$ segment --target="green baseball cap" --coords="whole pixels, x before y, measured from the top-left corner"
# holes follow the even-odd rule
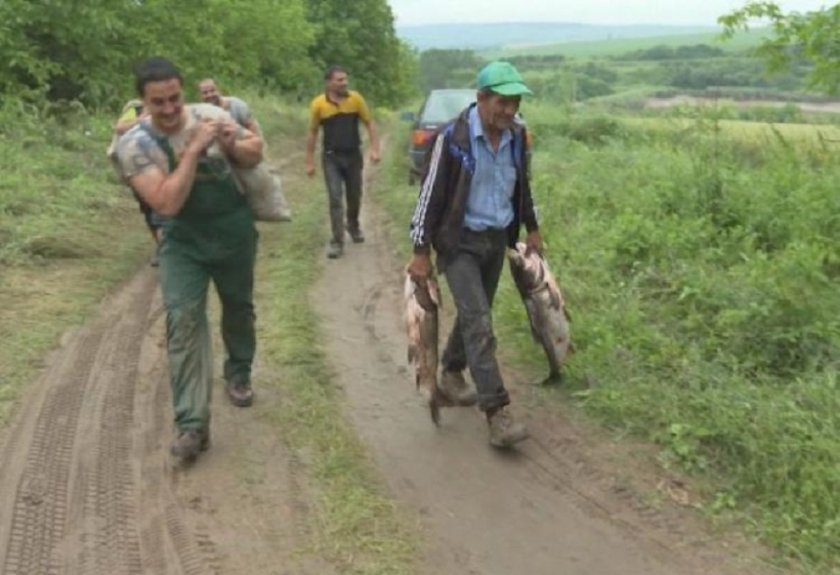
[[[500,61],[495,61],[488,64],[480,70],[477,78],[478,90],[488,89],[498,94],[506,96],[529,95],[533,94],[531,90],[524,84],[521,76],[514,66],[508,62]]]

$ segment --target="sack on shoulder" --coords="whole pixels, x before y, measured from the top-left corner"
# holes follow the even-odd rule
[[[292,212],[283,193],[281,181],[279,175],[272,174],[265,161],[252,168],[235,168],[235,172],[247,201],[252,211],[254,218],[259,221],[276,222],[286,222],[292,220]]]

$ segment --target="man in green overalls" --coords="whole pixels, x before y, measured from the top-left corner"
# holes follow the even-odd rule
[[[236,406],[246,407],[253,402],[250,375],[255,349],[254,310],[252,296],[257,234],[249,207],[235,182],[230,163],[249,168],[262,161],[262,138],[240,127],[223,109],[207,104],[187,105],[183,103],[183,80],[176,66],[162,58],[153,58],[139,66],[136,75],[136,86],[149,116],[122,137],[117,148],[120,166],[131,186],[154,211],[166,217],[160,256],[161,286],[167,315],[166,332],[177,436],[171,448],[173,456],[189,460],[208,447],[212,374],[211,344],[206,309],[209,283],[211,278],[220,296],[222,311],[222,333],[227,355],[224,367],[227,395]]]

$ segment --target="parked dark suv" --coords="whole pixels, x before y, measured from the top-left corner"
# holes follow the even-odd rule
[[[413,185],[417,177],[421,175],[425,156],[430,146],[436,130],[454,118],[471,103],[475,101],[476,95],[476,89],[439,89],[430,91],[426,97],[414,121],[409,148],[410,162],[409,185]]]

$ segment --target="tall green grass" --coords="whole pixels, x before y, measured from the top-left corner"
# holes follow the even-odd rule
[[[625,130],[596,143],[557,138],[536,153],[534,186],[551,255],[567,292],[578,352],[570,367],[571,380],[584,407],[609,425],[634,432],[662,444],[664,461],[715,478],[719,487],[709,506],[744,513],[767,542],[828,572],[840,569],[840,401],[837,373],[840,366],[840,236],[840,170],[823,149],[780,138],[763,141],[760,149],[732,138],[714,122],[700,123],[677,134],[653,136]],[[500,304],[502,319],[519,304],[506,298]]]

